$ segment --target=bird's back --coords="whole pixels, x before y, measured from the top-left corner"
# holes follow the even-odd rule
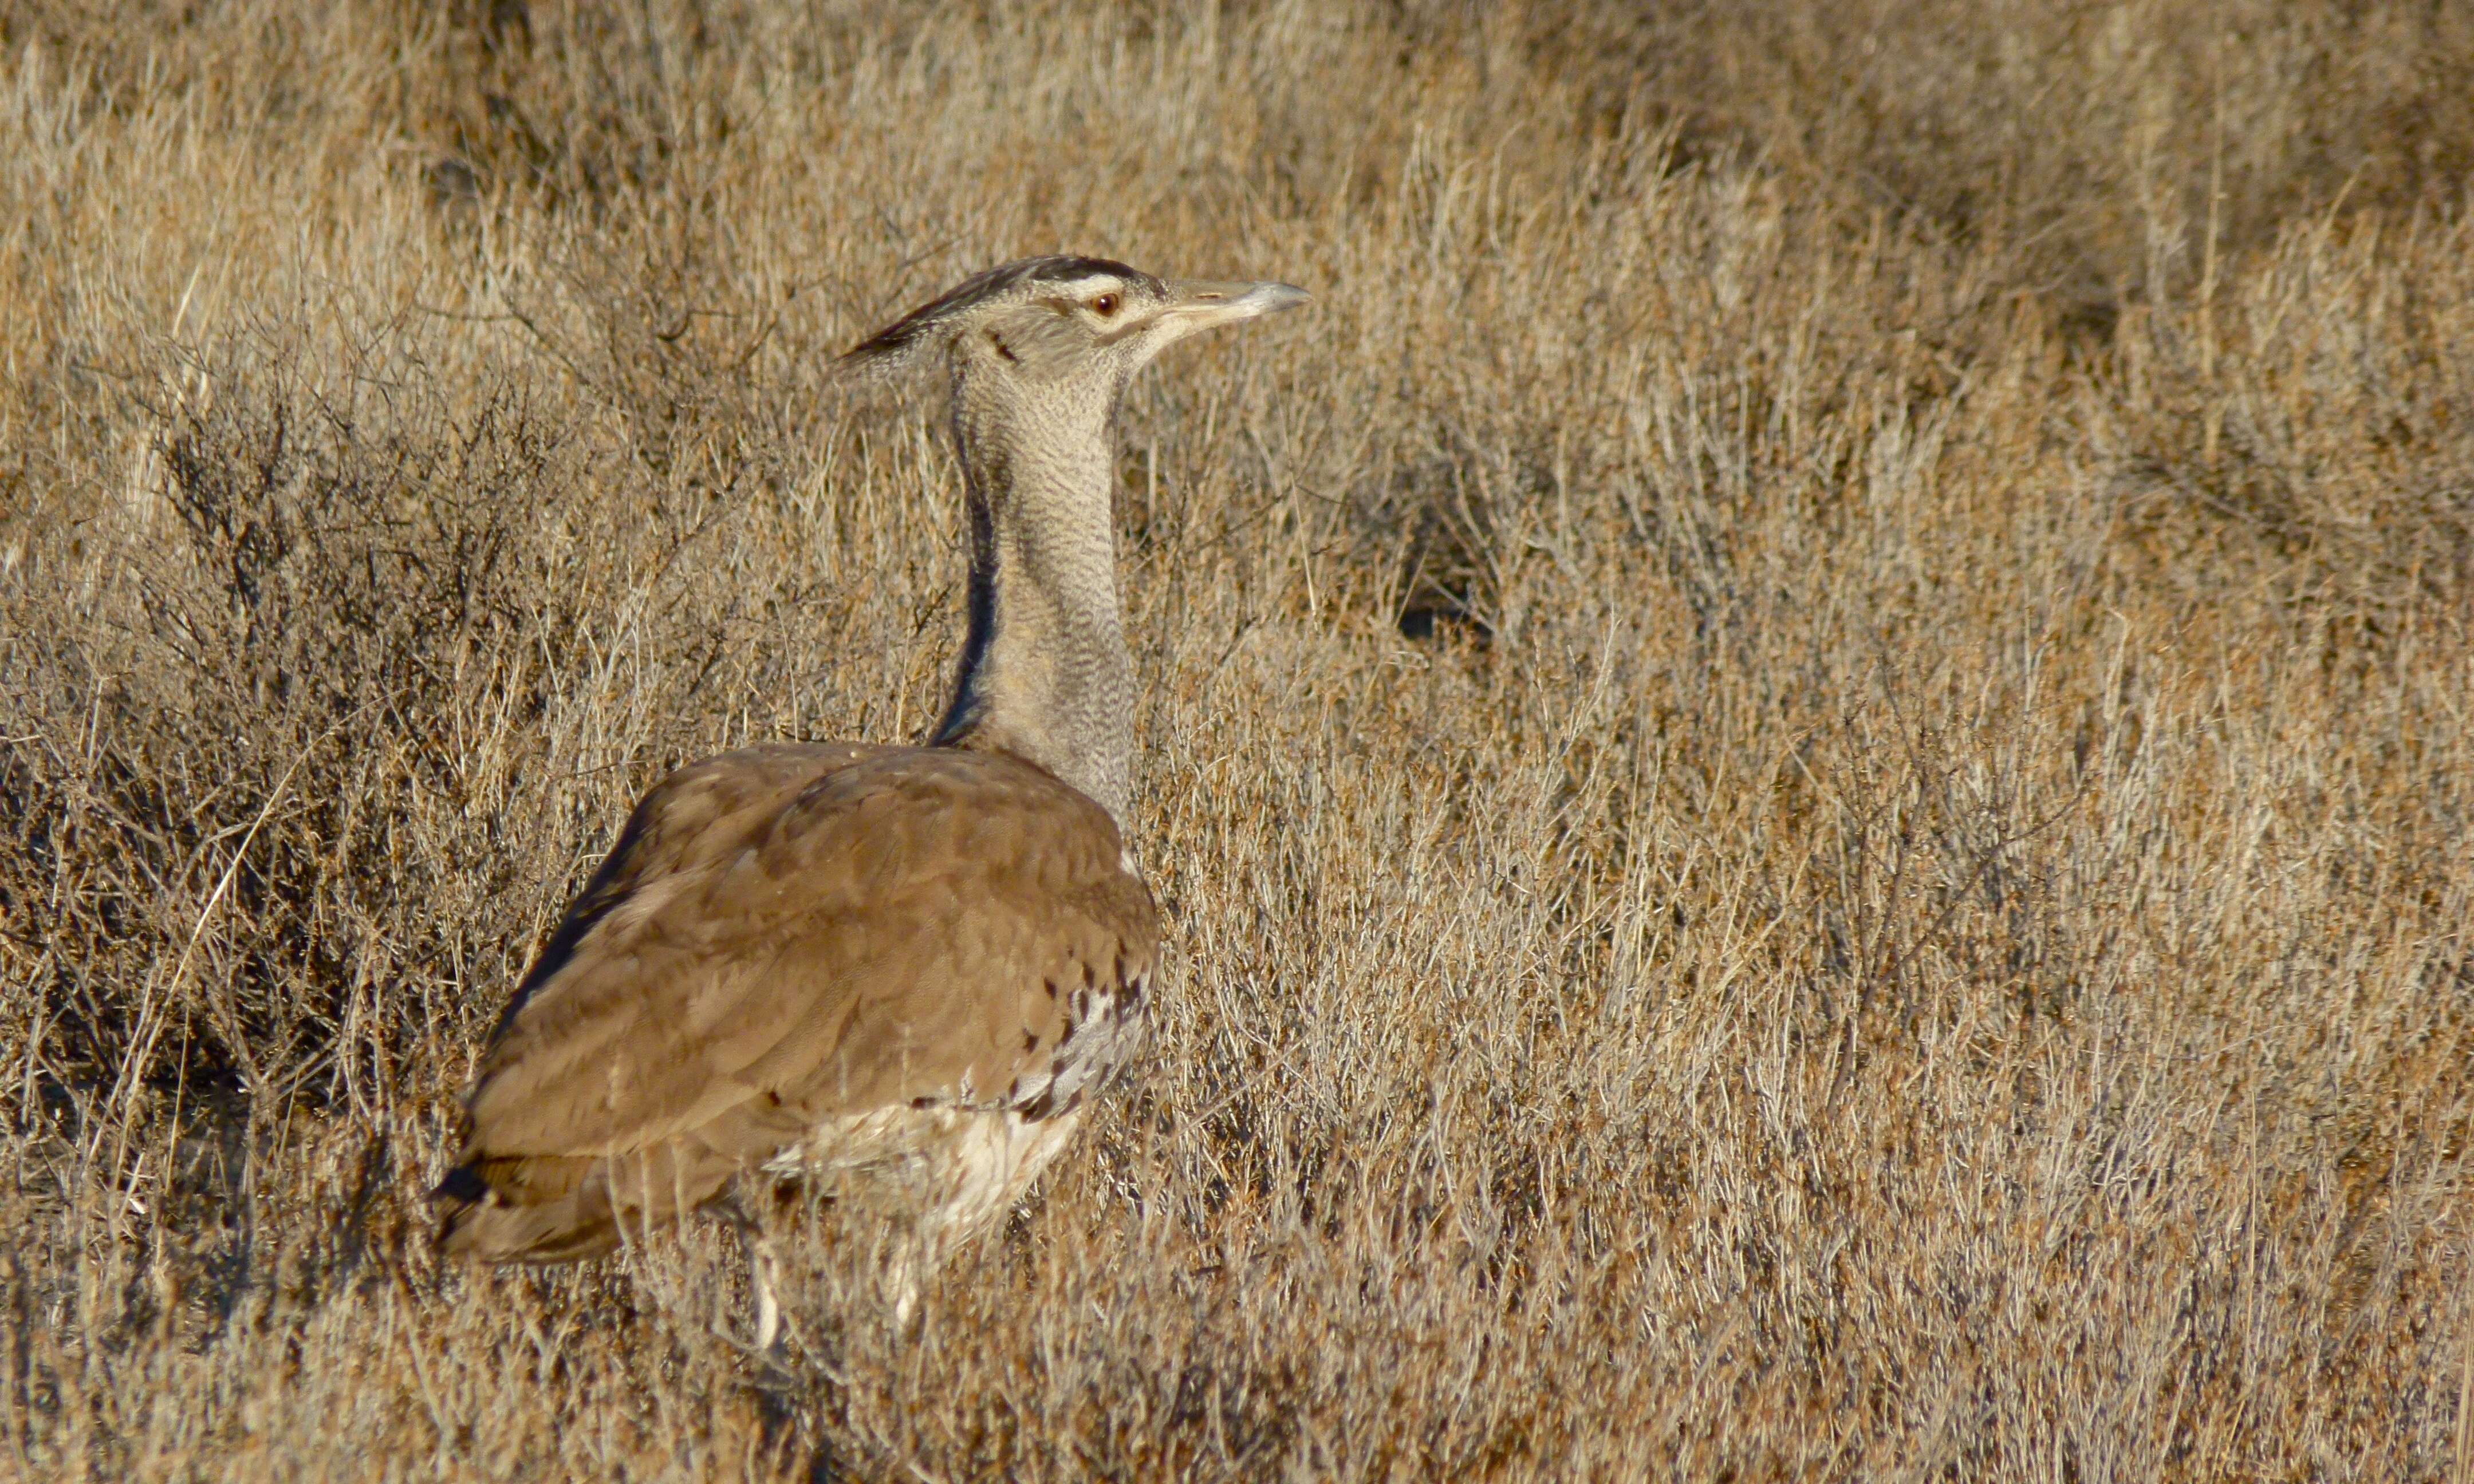
[[[1155,943],[1154,910],[1106,810],[1034,766],[993,751],[823,745],[750,748],[674,772],[647,795],[521,986],[490,1046],[468,1103],[470,1129],[461,1161],[439,1185],[445,1249],[495,1260],[561,1261],[609,1251],[625,1226],[663,1221],[712,1199],[741,1169],[862,1168],[881,1156],[927,1169],[933,1202],[968,1207],[975,1219],[1016,1192],[1057,1145],[1079,1106],[1135,1050]]]

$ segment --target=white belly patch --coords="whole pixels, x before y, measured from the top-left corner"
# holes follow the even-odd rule
[[[937,1228],[945,1238],[958,1240],[1010,1208],[1061,1151],[1079,1120],[1079,1111],[1035,1120],[1015,1110],[933,1106],[889,1108],[826,1121],[764,1162],[764,1172],[779,1177],[839,1177],[864,1189],[866,1202],[901,1208],[920,1226]]]

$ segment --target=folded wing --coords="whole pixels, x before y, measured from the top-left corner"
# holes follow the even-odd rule
[[[1147,982],[1156,941],[1152,898],[1127,867],[1114,823],[1099,805],[1032,766],[1001,754],[950,749],[764,748],[710,759],[673,775],[649,794],[524,982],[493,1041],[469,1102],[470,1131],[461,1161],[439,1186],[445,1249],[486,1258],[558,1261],[608,1251],[623,1224],[665,1220],[715,1197],[735,1171],[766,1162],[836,1120],[888,1108],[976,1109],[1037,1119],[1071,1108],[1132,1048],[1125,1025]]]

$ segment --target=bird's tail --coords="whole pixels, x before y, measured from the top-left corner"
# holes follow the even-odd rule
[[[557,1264],[607,1255],[620,1244],[622,1229],[643,1230],[670,1222],[716,1195],[732,1172],[726,1163],[664,1151],[619,1160],[591,1157],[493,1157],[474,1153],[448,1172],[427,1198],[440,1214],[436,1248],[445,1256],[494,1263]]]

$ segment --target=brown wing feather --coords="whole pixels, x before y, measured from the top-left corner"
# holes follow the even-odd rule
[[[1094,989],[1138,998],[1155,948],[1155,920],[1148,891],[1124,869],[1115,824],[1096,803],[1030,765],[995,753],[857,748],[766,748],[708,760],[673,774],[641,802],[610,857],[570,909],[502,1021],[469,1100],[470,1132],[462,1161],[440,1186],[446,1247],[497,1258],[561,1260],[608,1249],[621,1216],[659,1220],[710,1199],[737,1169],[764,1161],[830,1117],[904,1104],[960,1103],[1046,1111]]]

